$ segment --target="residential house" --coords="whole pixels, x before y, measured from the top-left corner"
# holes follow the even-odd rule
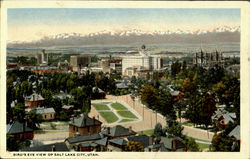
[[[120,125],[116,125],[115,127],[111,128],[109,127],[103,130],[102,133],[102,134],[110,139],[121,137],[124,137],[135,136],[136,134],[137,133],[133,131],[131,127],[130,128],[126,128]]]
[[[145,148],[150,147],[148,146],[153,145],[153,137],[152,137],[145,135],[140,135],[136,136],[131,136],[127,137],[127,140],[130,141],[135,141],[140,143],[144,148],[144,152],[145,151],[147,150]]]
[[[33,129],[29,128],[26,124],[27,123],[22,123],[16,120],[16,121],[12,122],[14,123],[7,124],[7,135],[13,135],[16,141],[17,140],[24,140],[28,139],[32,140],[34,136],[34,132]]]
[[[236,140],[241,140],[240,131],[240,125],[237,125],[229,134],[229,136],[234,138]]]
[[[232,123],[234,123],[235,117],[236,119],[236,114],[234,113],[230,113],[227,111],[222,109],[218,109],[220,110],[215,111],[214,115],[212,116],[212,120],[216,122],[218,127],[221,128],[223,128],[224,129],[228,123],[229,125],[230,121]]]
[[[61,143],[56,143],[44,145],[31,147],[25,148],[20,151],[26,152],[33,151],[31,152],[38,151],[46,152],[48,151],[53,152],[62,151],[66,152],[69,151],[69,150],[65,142],[59,142]]]
[[[108,140],[107,152],[108,151],[117,152],[121,152],[125,150],[125,145],[126,147],[127,142],[124,138],[120,137],[116,138],[115,138]]]
[[[69,149],[72,150],[72,149],[76,151],[92,151],[96,149],[97,149],[98,145],[99,144],[94,142],[97,141],[101,140],[103,136],[101,134],[97,133],[94,133],[92,134],[80,136],[76,136],[67,138],[65,141],[66,144]]]
[[[54,108],[48,108],[40,107],[42,108],[37,108],[35,109],[37,114],[41,114],[42,115],[42,119],[46,121],[49,120],[54,120],[55,118],[55,112]]]
[[[25,98],[25,107],[38,107],[42,106],[44,102],[44,98],[40,95],[36,93],[31,94],[33,95],[27,96]]]
[[[73,111],[74,107],[74,105],[63,105],[62,108],[63,110],[68,112],[69,111]]]
[[[106,94],[102,89],[95,87],[92,88],[93,97],[91,98],[98,99],[104,99],[106,96]]]
[[[99,133],[101,130],[101,126],[102,122],[99,122],[101,121],[95,119],[95,117],[91,118],[87,116],[89,115],[84,114],[84,115],[80,117],[75,119],[75,117],[72,118],[72,121],[69,122],[69,136],[71,137],[76,136],[76,134],[82,135],[86,135],[95,133]]]
[[[175,151],[182,152],[187,151],[187,147],[186,146],[183,142],[183,139],[182,139],[178,137],[172,137],[174,138],[166,137],[161,137],[161,139],[160,143],[163,143],[164,147],[169,151]]]
[[[108,139],[108,137],[105,137],[99,140],[95,140],[97,141],[93,142],[99,145],[96,150],[97,151],[107,151]]]

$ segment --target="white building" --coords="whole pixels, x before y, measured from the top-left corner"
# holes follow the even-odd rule
[[[143,44],[141,52],[140,50],[139,53],[139,55],[128,56],[124,56],[122,59],[122,72],[124,75],[125,69],[133,67],[140,68],[140,70],[154,70],[161,69],[162,65],[162,60],[161,56],[155,55],[148,55],[145,51],[145,47]]]

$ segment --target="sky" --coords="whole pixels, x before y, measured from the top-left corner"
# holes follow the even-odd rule
[[[41,39],[43,37],[63,33],[71,33],[73,32],[83,34],[87,34],[106,30],[115,32],[124,30],[137,29],[144,31],[155,31],[153,30],[163,31],[180,29],[189,30],[205,29],[207,30],[212,29],[215,27],[227,25],[228,26],[240,26],[240,9],[198,9],[175,9],[161,8],[157,9],[141,8],[137,9],[127,8],[120,9],[114,8],[41,8],[13,8],[8,10],[8,41],[32,41]]]

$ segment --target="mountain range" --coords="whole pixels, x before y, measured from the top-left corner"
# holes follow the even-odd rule
[[[21,42],[17,41],[8,43],[8,47],[39,47],[62,46],[70,46],[93,45],[117,45],[139,43],[151,44],[168,43],[211,43],[236,42],[240,42],[240,26],[231,27],[229,26],[224,26],[218,27],[210,30],[200,29],[194,31],[178,29],[174,31],[166,30],[168,31],[153,31],[149,32],[143,31],[136,29],[120,31],[115,32],[111,31],[104,30],[99,32],[91,33],[85,35],[78,33],[73,32],[71,33],[64,33],[50,36],[46,36],[37,41],[27,42]]]

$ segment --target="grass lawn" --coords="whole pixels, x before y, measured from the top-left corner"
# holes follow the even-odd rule
[[[132,112],[128,111],[117,111],[117,113],[121,116],[126,118],[130,118],[137,119],[137,118]]]
[[[102,117],[109,123],[112,123],[117,121],[118,119],[118,117],[112,112],[99,112]]]
[[[119,103],[113,103],[111,104],[112,108],[114,108],[116,110],[127,110],[127,108],[121,104]]]
[[[133,121],[135,120],[127,119],[123,119],[118,123],[127,122]]]
[[[205,149],[209,148],[210,145],[207,144],[197,143],[200,149],[203,150],[201,149]]]
[[[191,127],[195,125],[194,124],[190,122],[183,122],[182,125],[189,126]]]
[[[144,134],[145,135],[152,136],[154,132],[154,129],[149,130],[143,131],[143,134],[142,131],[139,131],[136,133],[140,135]]]
[[[110,110],[109,107],[103,104],[91,104],[98,110]]]

